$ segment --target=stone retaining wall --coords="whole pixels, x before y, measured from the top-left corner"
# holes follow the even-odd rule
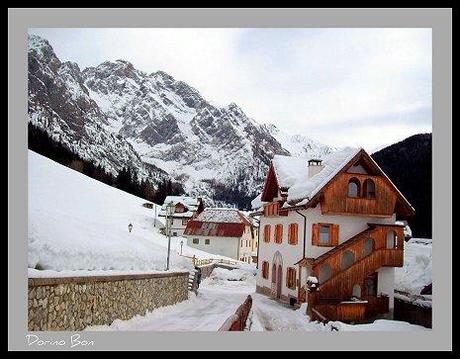
[[[107,276],[48,278],[28,278],[28,331],[57,331],[64,330],[77,331],[91,325],[109,325],[116,319],[127,320],[136,315],[145,315],[147,311],[160,307],[174,304],[188,299],[188,272],[177,272],[173,273],[165,273]]]

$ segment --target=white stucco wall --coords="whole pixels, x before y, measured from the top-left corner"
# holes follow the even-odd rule
[[[241,237],[226,237],[208,236],[188,235],[184,235],[187,239],[187,245],[194,248],[210,253],[224,256],[239,260],[243,257],[251,257],[252,251],[252,238],[250,230],[246,229]],[[194,237],[199,239],[199,244],[194,244],[193,241]],[[209,239],[209,244],[205,244],[205,239]],[[240,246],[242,242],[244,246]]]
[[[286,287],[286,272],[288,267],[294,267],[297,272],[297,278],[299,278],[298,267],[295,263],[302,259],[303,251],[304,218],[294,211],[289,211],[288,216],[270,217],[260,216],[259,256],[258,260],[259,270],[256,281],[258,286],[271,287],[272,275],[272,265],[274,256],[277,250],[281,253],[283,262],[282,285],[282,294],[286,296],[297,296],[297,288],[293,290]],[[373,223],[390,224],[395,222],[395,216],[388,218],[362,217],[354,216],[322,215],[320,209],[320,204],[315,208],[298,211],[307,217],[306,224],[306,237],[305,256],[308,258],[316,258],[321,255],[332,249],[334,247],[325,247],[313,246],[311,241],[312,231],[312,224],[317,223],[330,223],[339,225],[339,245],[369,227],[366,223]],[[288,225],[291,223],[298,223],[298,244],[294,245],[288,244]],[[281,244],[274,243],[274,232],[276,224],[283,224],[283,240]],[[270,243],[264,242],[264,227],[267,223],[271,225],[271,234]],[[269,275],[267,279],[262,278],[262,261],[268,261],[269,265]],[[307,277],[302,273],[300,286],[305,286]],[[385,281],[390,281],[390,278],[385,277]]]
[[[382,267],[377,271],[378,275],[377,294],[385,294],[389,296],[389,307],[391,311],[394,307],[394,291],[395,267]]]

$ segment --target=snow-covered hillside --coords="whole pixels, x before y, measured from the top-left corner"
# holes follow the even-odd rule
[[[399,291],[407,293],[411,295],[419,295],[422,289],[426,286],[432,283],[432,239],[416,238],[412,238],[404,245],[404,264],[402,268],[396,268],[395,277],[395,289]]]
[[[167,246],[166,237],[162,236],[154,226],[153,210],[142,206],[144,200],[97,181],[29,150],[28,202],[29,220],[28,234],[29,240],[29,253],[28,260],[29,268],[57,270],[90,270],[94,271],[109,270],[132,270],[136,271],[155,270],[164,270],[166,266]],[[171,256],[171,269],[186,269],[191,267],[191,260],[176,255],[174,246]],[[128,232],[128,223],[133,223],[132,233]]]

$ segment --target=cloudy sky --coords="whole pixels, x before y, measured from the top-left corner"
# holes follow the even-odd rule
[[[334,146],[361,146],[369,150],[399,141],[413,134],[432,131],[432,62],[431,29],[30,29],[29,33],[34,33],[47,38],[60,59],[75,61],[80,67],[95,66],[104,61],[122,59],[132,62],[135,67],[146,72],[162,70],[196,88],[210,101],[223,106],[235,101],[250,117],[261,123],[273,123],[288,133],[301,134]]]

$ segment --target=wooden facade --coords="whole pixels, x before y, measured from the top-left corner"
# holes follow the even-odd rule
[[[337,178],[324,192],[321,202],[321,210],[322,214],[356,215],[370,217],[374,216],[379,217],[391,217],[395,211],[397,196],[394,190],[382,177],[351,173],[342,173]],[[359,196],[355,197],[348,196],[348,188],[350,181],[359,183]],[[370,180],[375,184],[375,196],[366,198],[365,183]]]
[[[306,266],[310,271],[310,275],[319,278],[319,283],[317,288],[306,296],[304,300],[308,300],[310,305],[325,317],[331,320],[351,321],[356,322],[361,321],[370,316],[374,316],[388,312],[388,297],[366,293],[366,280],[373,276],[380,267],[403,267],[404,232],[403,227],[395,225],[379,225],[369,224],[369,228],[343,243],[335,247],[318,258],[300,261],[298,266]],[[325,267],[329,269],[327,278],[322,278],[322,272]],[[343,260],[346,254],[353,260],[345,265]],[[358,301],[351,301],[352,297],[358,295]],[[355,288],[359,288],[359,293],[354,292]]]
[[[403,227],[399,226],[389,226],[371,225],[369,229],[364,231],[331,250],[314,260],[310,267],[312,276],[321,278],[321,271],[324,266],[329,267],[331,271],[330,277],[319,283],[320,293],[320,298],[330,298],[346,300],[352,297],[353,285],[360,285],[363,289],[365,278],[370,275],[383,266],[402,267],[403,263],[403,254],[404,238]],[[353,263],[349,266],[343,269],[343,258],[345,253],[351,253],[353,257]],[[395,235],[396,244],[388,248],[388,237]],[[370,252],[367,252],[367,244],[372,241],[372,247]]]

